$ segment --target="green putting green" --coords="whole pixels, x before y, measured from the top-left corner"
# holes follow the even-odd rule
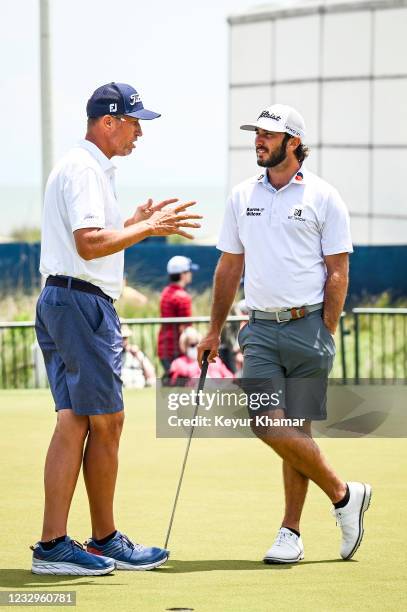
[[[273,540],[280,523],[283,504],[280,461],[266,446],[254,439],[215,440],[199,439],[193,440],[170,542],[171,558],[161,569],[150,572],[119,572],[105,577],[33,576],[30,571],[31,552],[28,547],[39,538],[42,519],[42,467],[55,418],[49,391],[4,391],[0,393],[0,440],[2,453],[0,521],[1,533],[0,588],[10,590],[77,591],[77,609],[116,612],[136,610],[158,612],[171,608],[192,608],[197,612],[232,612],[364,610],[405,610],[406,561],[407,447],[405,439],[382,439],[320,440],[320,447],[344,479],[369,481],[373,487],[372,505],[365,516],[365,538],[353,561],[345,562],[339,559],[340,531],[330,513],[330,502],[316,486],[311,485],[302,523],[306,559],[296,566],[265,566],[260,560]],[[163,545],[186,443],[185,439],[155,439],[154,391],[127,391],[125,428],[123,433],[116,501],[117,527],[131,538],[145,544]],[[81,478],[71,508],[69,536],[82,541],[90,536],[90,523],[84,486]]]

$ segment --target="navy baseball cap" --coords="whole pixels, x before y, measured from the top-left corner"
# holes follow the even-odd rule
[[[145,109],[138,93],[133,87],[127,84],[111,82],[96,89],[87,103],[86,111],[89,118],[94,118],[106,115],[125,115],[145,120],[150,120],[160,117],[161,115],[152,111]]]

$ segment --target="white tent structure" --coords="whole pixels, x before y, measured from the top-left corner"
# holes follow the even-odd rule
[[[307,142],[312,150],[306,165],[338,188],[350,210],[355,244],[407,244],[407,0],[329,0],[325,2],[287,0],[274,2],[230,17],[229,136],[229,187],[257,172],[253,143],[253,134],[239,130],[240,124],[254,120],[265,106],[277,102],[290,104],[303,113],[307,126]]]

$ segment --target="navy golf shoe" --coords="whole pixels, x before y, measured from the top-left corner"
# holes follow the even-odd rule
[[[134,543],[125,535],[117,531],[115,536],[104,545],[99,545],[91,538],[85,542],[86,550],[94,555],[102,555],[114,559],[117,570],[151,570],[165,563],[169,557],[169,551],[156,547],[146,547],[142,545]]]
[[[105,556],[92,554],[86,551],[80,543],[66,536],[65,541],[58,543],[55,547],[50,550],[45,550],[40,542],[29,548],[33,551],[32,566],[32,573],[37,574],[66,575],[103,575],[112,572],[115,568],[115,564],[114,560]]]

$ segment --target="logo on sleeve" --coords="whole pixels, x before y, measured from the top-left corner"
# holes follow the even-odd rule
[[[86,216],[85,214],[84,220],[100,220],[98,219],[100,218],[95,215],[91,214],[87,214]]]

